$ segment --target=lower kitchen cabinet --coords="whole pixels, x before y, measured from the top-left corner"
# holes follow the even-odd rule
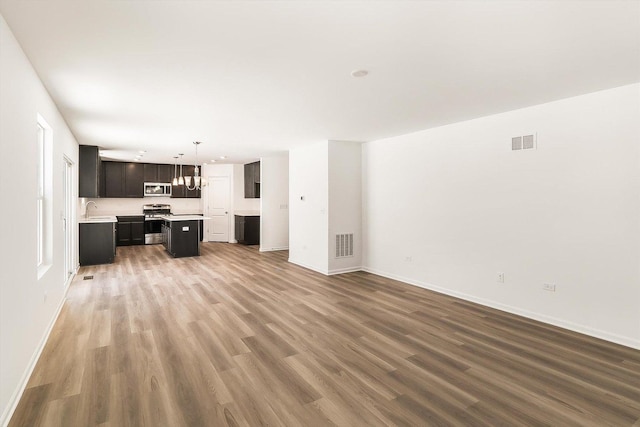
[[[113,263],[115,255],[115,222],[101,222],[97,223],[79,223],[79,262],[81,266]]]
[[[141,245],[145,244],[144,233],[144,216],[118,216],[117,231],[117,246]]]
[[[238,243],[250,245],[258,245],[260,242],[260,216],[254,216],[235,215],[235,238]]]
[[[187,220],[183,221],[165,221],[162,227],[163,237],[163,244],[168,253],[174,257],[187,257],[200,255],[200,239],[202,224],[202,220]]]

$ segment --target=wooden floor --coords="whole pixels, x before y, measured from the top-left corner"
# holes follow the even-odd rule
[[[362,272],[326,277],[286,262],[287,252],[259,253],[255,247],[207,243],[200,258],[170,259],[159,245],[118,248],[115,264],[81,269],[70,288],[67,300],[9,426],[260,426],[336,426],[421,425],[507,426],[530,425],[623,426],[640,425],[640,352]]]

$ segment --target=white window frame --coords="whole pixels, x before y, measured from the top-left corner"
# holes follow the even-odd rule
[[[37,222],[36,226],[37,234],[37,260],[36,264],[39,269],[43,266],[45,258],[45,248],[46,246],[44,225],[45,227],[45,183],[46,163],[45,159],[46,129],[38,117],[37,128],[37,177],[36,214]]]
[[[52,172],[53,166],[53,130],[39,113],[36,124],[36,163],[36,231],[36,267],[38,280],[42,278],[52,265],[53,252],[52,235],[52,225],[53,211],[52,213],[53,176]]]

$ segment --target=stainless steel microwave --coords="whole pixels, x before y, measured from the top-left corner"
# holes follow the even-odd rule
[[[172,187],[171,183],[148,183],[144,182],[144,197],[170,197],[172,192]]]

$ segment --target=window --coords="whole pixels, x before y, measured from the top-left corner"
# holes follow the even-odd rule
[[[45,130],[39,120],[37,127],[37,210],[37,223],[36,227],[37,231],[37,265],[38,267],[42,266],[44,259],[44,249],[45,245],[44,232],[44,220],[45,188],[44,184],[45,168]]]
[[[38,114],[36,128],[36,210],[36,234],[37,242],[36,263],[39,279],[51,264],[52,252],[52,211],[51,207],[52,187],[52,130],[42,117]]]

